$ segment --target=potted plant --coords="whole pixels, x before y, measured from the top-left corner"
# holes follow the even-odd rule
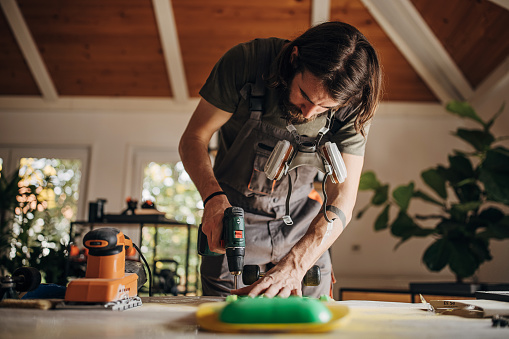
[[[375,220],[374,227],[376,231],[389,229],[392,235],[400,239],[395,248],[413,237],[433,237],[434,241],[424,252],[422,260],[429,271],[438,272],[447,266],[455,274],[457,283],[474,275],[481,264],[492,259],[489,245],[491,239],[509,239],[509,215],[503,211],[504,205],[509,207],[509,149],[497,144],[508,137],[495,137],[490,131],[497,117],[501,114],[503,107],[487,122],[482,119],[468,103],[453,101],[446,106],[447,111],[460,117],[473,121],[481,127],[473,129],[459,128],[452,134],[469,144],[471,150],[465,151],[454,150],[448,158],[450,163],[429,168],[420,173],[422,180],[431,190],[431,194],[417,188],[414,182],[397,186],[389,196],[390,189],[388,184],[382,184],[372,171],[362,173],[359,190],[374,192],[370,202],[358,213],[357,218],[361,217],[367,209],[373,206],[380,207],[381,211]],[[411,202],[417,199],[435,206],[437,211],[429,214],[410,213],[409,209]]]

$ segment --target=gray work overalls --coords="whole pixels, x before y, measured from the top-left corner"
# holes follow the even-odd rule
[[[306,232],[310,224],[319,211],[321,206],[319,202],[308,197],[313,188],[312,184],[317,171],[314,167],[302,166],[290,172],[293,187],[290,203],[290,214],[294,225],[286,225],[281,218],[286,214],[285,205],[288,189],[288,176],[284,176],[280,181],[268,180],[264,172],[264,167],[272,150],[278,141],[284,139],[294,143],[293,136],[288,131],[263,122],[261,104],[254,97],[260,98],[258,80],[256,85],[247,84],[241,93],[250,102],[251,108],[250,117],[239,132],[235,140],[224,156],[220,164],[216,164],[214,171],[217,180],[226,194],[231,205],[242,207],[245,212],[245,238],[246,242],[245,265],[259,265],[262,273],[282,259]],[[201,273],[203,295],[227,296],[233,288],[233,278],[228,269],[225,255],[213,257],[202,256]],[[303,295],[317,297],[330,294],[331,286],[331,259],[327,250],[316,263],[321,268],[321,285],[314,287],[303,286]],[[245,286],[239,278],[239,288]]]

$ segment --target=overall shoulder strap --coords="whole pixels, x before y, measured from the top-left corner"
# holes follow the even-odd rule
[[[256,44],[257,48],[257,55],[256,60],[258,65],[257,70],[255,83],[247,83],[241,90],[241,95],[247,100],[249,100],[251,113],[260,112],[255,114],[263,114],[264,107],[263,106],[266,89],[263,75],[268,71],[270,67],[271,55],[266,42],[258,40]]]

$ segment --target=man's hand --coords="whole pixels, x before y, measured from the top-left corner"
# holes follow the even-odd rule
[[[222,236],[224,211],[231,206],[227,200],[226,196],[222,195],[223,196],[217,196],[208,201],[204,210],[202,221],[202,230],[207,237],[209,249],[214,252],[224,254],[225,252],[225,248],[221,246],[220,241]]]
[[[231,290],[231,294],[244,295],[248,295],[252,297],[262,294],[267,297],[275,297],[273,296],[287,297],[291,295],[295,295],[302,296],[302,292],[301,283],[306,271],[289,263],[280,262],[266,273],[264,277],[260,279],[251,285],[235,290]]]

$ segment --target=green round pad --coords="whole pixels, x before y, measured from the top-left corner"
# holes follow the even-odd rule
[[[257,297],[253,298],[245,297],[240,297],[235,300],[231,300],[223,309],[219,317],[220,321],[225,323],[242,324],[300,323],[317,324],[330,322],[332,315],[330,311],[321,301],[315,299],[295,296],[291,296],[287,298],[273,297],[275,298]]]

